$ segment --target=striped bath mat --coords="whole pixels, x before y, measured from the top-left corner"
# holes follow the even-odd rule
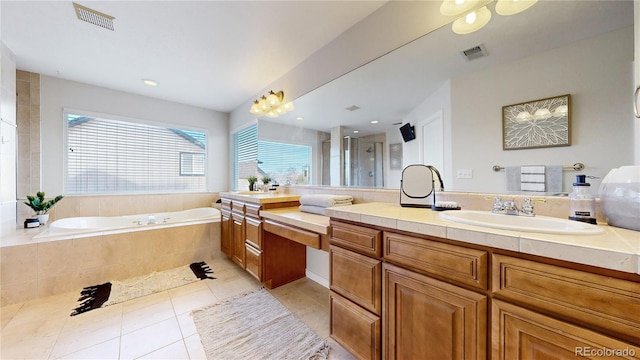
[[[75,308],[71,314],[73,316],[95,309],[115,304],[139,297],[155,293],[174,288],[204,279],[216,279],[208,274],[214,273],[209,266],[204,262],[197,262],[186,266],[162,271],[136,277],[120,281],[114,281],[84,288],[79,299],[80,304]]]

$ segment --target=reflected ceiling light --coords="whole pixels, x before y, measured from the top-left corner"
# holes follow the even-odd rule
[[[301,121],[304,120],[304,117],[296,117],[296,121],[297,120]]]
[[[147,85],[150,86],[157,86],[158,84],[157,82],[151,79],[142,79],[142,82]]]
[[[466,14],[465,16],[458,19],[454,21],[452,25],[452,29],[454,33],[463,35],[464,34],[468,34],[476,31],[480,29],[486,25],[490,20],[492,15],[488,8],[485,5],[484,7]]]
[[[479,0],[444,0],[440,7],[440,11],[442,15],[449,16],[458,16],[463,14],[471,10],[474,6],[478,4]]]
[[[380,122],[377,120],[373,120],[369,123],[374,124],[376,124]]]
[[[294,110],[293,102],[284,103],[284,92],[282,91],[277,92],[271,91],[267,94],[262,96],[259,100],[255,100],[253,105],[250,107],[250,112],[255,115],[264,115],[268,117],[273,118],[277,117],[289,111]]]
[[[356,134],[360,132],[358,130],[354,130],[353,133]]]
[[[516,14],[528,9],[535,4],[538,0],[497,0],[495,8],[497,14],[505,16],[512,15]]]

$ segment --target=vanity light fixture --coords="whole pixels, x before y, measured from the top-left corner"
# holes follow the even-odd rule
[[[444,0],[440,7],[440,11],[442,15],[449,16],[458,16],[463,14],[467,12],[473,8],[480,1],[476,0]]]
[[[492,15],[488,8],[486,6],[466,14],[465,16],[458,19],[454,21],[452,25],[452,29],[454,33],[459,34],[468,34],[476,31],[480,29],[486,25],[490,20]]]
[[[268,117],[273,118],[277,117],[289,111],[294,110],[293,102],[284,102],[284,92],[282,91],[277,92],[271,91],[267,94],[262,96],[259,100],[255,100],[253,104],[250,109],[250,112],[255,115],[264,115]]]
[[[490,20],[492,15],[490,10],[485,6],[475,10],[471,10],[480,2],[476,0],[444,0],[439,11],[446,16],[458,16],[463,15],[454,21],[452,25],[453,32],[457,34],[468,34],[477,31],[486,25]],[[497,0],[495,7],[496,13],[505,16],[517,14],[533,6],[539,0]]]

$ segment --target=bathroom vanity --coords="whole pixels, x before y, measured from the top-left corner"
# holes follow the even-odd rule
[[[437,212],[382,203],[370,203],[331,209],[330,269],[331,337],[360,359],[538,359],[542,358],[571,359],[578,357],[625,355],[640,358],[640,276],[637,262],[640,249],[639,232],[605,226],[602,235],[562,235],[518,232],[480,227],[441,220]]]
[[[252,275],[270,289],[277,287],[306,276],[306,246],[318,249],[328,249],[329,217],[297,212],[299,195],[276,194],[253,192],[229,192],[221,194],[221,250],[233,261]]]

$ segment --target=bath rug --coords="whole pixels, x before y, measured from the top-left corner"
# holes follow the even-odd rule
[[[240,359],[326,359],[329,352],[329,345],[293,314],[264,288],[260,288],[240,295],[231,299],[196,310],[191,313],[206,354],[207,359],[223,359],[227,360]]]
[[[214,273],[209,266],[204,262],[197,262],[186,266],[152,273],[147,275],[143,275],[120,281],[114,281],[92,286],[86,287],[81,291],[81,295],[78,301],[82,303],[76,307],[70,315],[74,316],[95,309],[123,302],[135,298],[182,286],[199,280],[216,279],[208,274]]]

